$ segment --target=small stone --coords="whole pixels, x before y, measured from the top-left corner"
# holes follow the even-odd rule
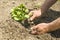
[[[15,1],[12,1],[12,4],[15,4]]]
[[[12,32],[9,33],[12,34]]]

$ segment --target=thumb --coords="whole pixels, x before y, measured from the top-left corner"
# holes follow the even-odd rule
[[[30,19],[31,21],[35,19],[36,17],[34,14]]]

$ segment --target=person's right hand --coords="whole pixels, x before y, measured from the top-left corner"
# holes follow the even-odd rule
[[[35,10],[31,11],[29,15],[32,13],[32,16],[30,18],[31,21],[40,16],[41,16],[42,12],[41,14],[41,10]]]

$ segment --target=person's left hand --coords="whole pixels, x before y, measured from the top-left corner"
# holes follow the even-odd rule
[[[48,28],[49,30],[49,23],[43,23],[39,24],[31,28],[32,32],[31,30],[31,34],[41,34],[45,33],[49,31]]]

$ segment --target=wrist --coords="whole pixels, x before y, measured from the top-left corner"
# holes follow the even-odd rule
[[[36,11],[40,11],[40,13],[44,13],[44,9],[43,11],[41,8]]]
[[[53,23],[48,23],[48,32],[53,31],[54,28]]]
[[[44,14],[44,10],[40,9],[37,11],[40,11],[41,16],[44,15],[43,12]]]
[[[59,29],[59,25],[58,27],[55,22],[51,22],[50,24],[49,22],[49,31],[53,31]]]

